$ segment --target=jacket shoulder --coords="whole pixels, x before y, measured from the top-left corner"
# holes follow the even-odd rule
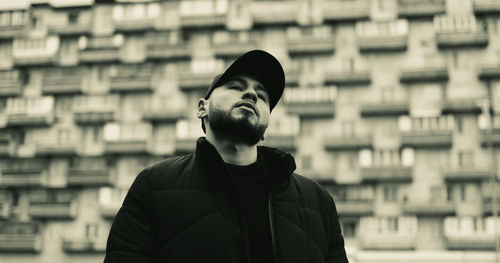
[[[187,170],[191,170],[194,168],[193,161],[193,154],[188,154],[190,155],[179,156],[168,158],[151,165],[145,169],[149,169],[150,173],[152,189],[157,189],[175,185],[177,181],[181,180],[182,176]]]
[[[321,185],[317,182],[309,178],[293,173],[291,178],[295,188],[299,195],[302,204],[315,210],[321,213],[324,213],[325,207],[331,207],[334,203],[333,199],[330,193]]]

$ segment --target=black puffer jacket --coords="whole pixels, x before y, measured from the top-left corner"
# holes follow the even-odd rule
[[[129,262],[134,263],[150,262],[167,263],[198,263],[209,262],[226,263],[251,262],[247,232],[241,211],[239,193],[226,166],[214,147],[203,138],[198,139],[195,153],[187,156],[170,158],[143,170],[133,183],[114,221],[108,238],[105,263]],[[270,166],[274,188],[269,199],[269,211],[274,254],[276,263],[296,263],[347,262],[343,240],[333,199],[320,185],[308,179],[293,173],[295,164],[292,156],[273,148],[258,147],[258,151]]]

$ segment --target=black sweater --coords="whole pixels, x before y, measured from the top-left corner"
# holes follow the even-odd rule
[[[273,258],[271,234],[270,228],[268,202],[270,185],[269,168],[262,157],[258,156],[257,162],[245,166],[233,165],[229,164],[227,165],[241,194],[242,200],[242,208],[249,235],[250,246],[252,261],[256,263],[273,262]]]

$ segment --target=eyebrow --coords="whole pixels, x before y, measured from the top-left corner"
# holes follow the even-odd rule
[[[228,81],[228,82],[235,81],[239,83],[241,85],[242,85],[246,84],[244,79],[241,77],[234,77],[234,78]],[[258,85],[256,87],[257,90],[263,91],[267,93],[267,92],[263,85],[258,82]]]

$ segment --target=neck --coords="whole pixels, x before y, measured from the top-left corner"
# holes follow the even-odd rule
[[[248,165],[254,163],[257,159],[257,146],[245,144],[236,138],[221,138],[220,136],[216,136],[210,129],[206,129],[206,138],[215,148],[222,158],[225,163],[236,165]]]

